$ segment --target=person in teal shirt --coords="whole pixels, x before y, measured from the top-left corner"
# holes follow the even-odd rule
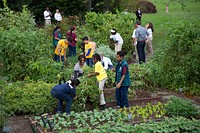
[[[118,51],[116,57],[116,58],[118,62],[116,66],[115,73],[116,71],[116,74],[115,81],[117,85],[116,88],[116,94],[117,106],[118,108],[129,107],[128,100],[128,89],[130,85],[130,78],[128,66],[128,63],[125,61],[124,56],[125,55],[123,51]]]
[[[55,49],[58,43],[58,42],[62,37],[61,33],[60,32],[60,28],[61,30],[60,26],[56,26],[56,27],[53,31],[53,45],[54,49]]]

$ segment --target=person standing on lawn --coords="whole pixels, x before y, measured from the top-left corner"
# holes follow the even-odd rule
[[[147,31],[149,34],[149,36],[147,36],[146,47],[147,45],[147,55],[153,56],[151,55],[153,55],[153,49],[152,45],[153,35],[154,30],[153,25],[150,21],[146,26]]]
[[[99,83],[99,90],[101,91],[100,96],[100,110],[106,109],[105,108],[106,103],[105,100],[103,90],[105,82],[106,82],[107,78],[108,77],[106,72],[103,67],[101,63],[101,58],[99,54],[94,54],[93,57],[93,61],[95,65],[95,72],[93,73],[88,74],[88,77],[95,76],[96,76],[97,79]]]
[[[138,10],[136,12],[136,21],[141,21],[142,13],[142,12],[139,7]]]
[[[146,58],[145,55],[145,48],[147,37],[148,35],[149,37],[149,33],[148,33],[146,28],[141,26],[141,22],[139,20],[137,23],[137,28],[135,34],[135,42],[137,42],[137,49],[139,58],[139,62],[140,64],[145,63]]]
[[[125,55],[123,51],[118,51],[116,57],[116,58],[118,62],[116,66],[115,73],[116,71],[116,74],[115,81],[117,85],[116,88],[116,94],[117,106],[118,108],[129,107],[128,100],[128,89],[130,85],[130,77],[129,73],[128,64],[124,58]]]
[[[77,99],[76,92],[76,88],[80,83],[81,82],[77,79],[72,79],[67,82],[66,83],[54,86],[51,91],[51,95],[55,98],[58,99],[58,106],[57,111],[58,113],[62,113],[63,100],[64,101],[67,103],[66,108],[66,113],[69,114],[70,114],[71,104],[72,106],[72,101]]]
[[[86,35],[85,38],[84,36],[82,40],[85,44],[85,49],[86,63],[88,66],[92,67],[93,63],[92,58],[94,50],[93,52],[92,44],[89,42],[89,39]]]

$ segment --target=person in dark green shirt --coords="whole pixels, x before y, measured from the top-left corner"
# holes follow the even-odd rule
[[[115,81],[117,85],[116,88],[116,94],[117,106],[118,108],[129,107],[128,100],[128,89],[130,85],[130,77],[128,67],[128,63],[125,61],[124,56],[125,55],[123,51],[118,51],[116,57],[116,58],[118,62],[116,66],[115,73],[116,71],[116,74]]]

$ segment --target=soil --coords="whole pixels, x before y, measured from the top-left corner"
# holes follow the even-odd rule
[[[28,118],[27,118],[23,116],[12,116],[14,117],[9,117],[7,121],[8,121],[7,123],[7,127],[11,127],[11,132],[8,133],[32,133],[32,130],[30,125],[29,124]]]
[[[200,97],[196,96],[192,96],[187,94],[171,91],[164,89],[158,88],[155,93],[154,91],[153,93],[143,90],[140,90],[136,91],[136,97],[133,99],[129,99],[129,104],[130,106],[137,105],[144,105],[151,101],[152,104],[156,104],[158,102],[166,102],[171,96],[175,96],[181,98],[188,99],[190,100],[197,105],[200,106]],[[8,118],[8,127],[11,127],[11,133],[32,133],[32,130],[27,117],[21,116],[16,116]],[[105,89],[104,94],[105,92],[105,97],[109,97],[115,98],[115,90],[114,88],[112,89]],[[116,102],[107,102],[106,107],[109,107],[116,108]]]

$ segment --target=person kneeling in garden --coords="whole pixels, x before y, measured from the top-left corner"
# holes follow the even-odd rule
[[[99,54],[94,54],[93,57],[93,61],[95,65],[95,72],[93,73],[88,74],[88,77],[95,76],[96,76],[97,79],[99,83],[99,90],[101,91],[100,96],[100,110],[101,110],[105,109],[106,101],[105,103],[104,95],[103,91],[104,85],[107,79],[107,74],[103,67],[103,65],[101,63],[101,58]]]
[[[128,89],[130,85],[130,77],[128,67],[128,65],[124,58],[124,54],[125,55],[123,51],[118,51],[116,57],[116,58],[118,62],[116,68],[116,75],[115,80],[117,85],[116,88],[116,94],[117,106],[118,108],[129,107],[128,100]]]
[[[62,113],[63,100],[64,101],[67,103],[66,108],[66,113],[69,114],[70,114],[70,110],[72,103],[72,101],[77,99],[76,92],[76,88],[80,83],[81,82],[77,79],[72,79],[67,82],[66,83],[54,86],[51,91],[51,95],[55,98],[58,99],[58,107],[57,111],[58,113]]]

